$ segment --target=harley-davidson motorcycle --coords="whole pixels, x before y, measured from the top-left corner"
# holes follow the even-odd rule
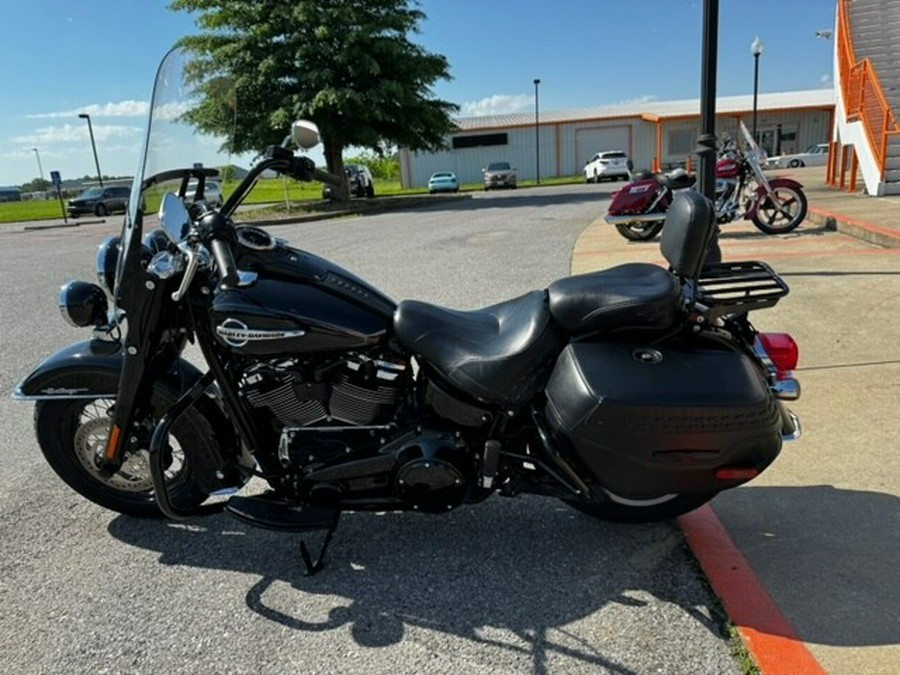
[[[726,139],[716,166],[716,220],[720,225],[741,219],[751,220],[758,229],[767,234],[782,234],[792,231],[804,221],[808,208],[808,200],[799,181],[786,177],[767,177],[762,168],[765,162],[763,153],[744,124],[739,122],[745,142],[744,149],[733,139]],[[680,168],[670,172],[655,174],[643,171],[613,196],[605,218],[626,240],[639,241],[653,239],[663,228],[667,212],[676,194],[694,186],[695,178]]]
[[[710,201],[695,192],[678,197],[669,209],[661,249],[670,267],[631,263],[556,281],[547,287],[471,312],[410,300],[396,302],[347,270],[238,220],[237,208],[264,172],[339,185],[339,179],[320,170],[301,152],[320,141],[314,124],[297,121],[283,145],[271,147],[218,210],[202,199],[205,182],[218,171],[197,161],[205,149],[183,114],[195,105],[195,88],[185,76],[186,54],[175,50],[166,56],[156,78],[146,141],[121,234],[103,241],[97,257],[98,284],[72,280],[59,291],[62,315],[75,326],[93,327],[93,336],[49,357],[19,383],[16,397],[36,401],[35,431],[42,452],[59,477],[84,497],[118,513],[183,519],[224,510],[246,523],[276,530],[325,532],[324,542],[314,555],[300,542],[308,573],[317,571],[343,511],[406,510],[441,514],[493,495],[544,494],[600,518],[636,522],[672,518],[754,478],[778,456],[784,440],[800,435],[799,422],[783,402],[798,398],[797,345],[787,333],[757,333],[747,314],[771,306],[789,292],[783,280],[761,261],[702,265],[716,219]],[[206,364],[203,371],[184,357],[187,343],[196,343]]]

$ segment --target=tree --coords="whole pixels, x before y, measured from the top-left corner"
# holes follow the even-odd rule
[[[172,0],[171,10],[199,12],[197,23],[204,33],[183,38],[179,43],[195,56],[190,71],[204,97],[200,106],[189,113],[187,119],[204,131],[226,136],[225,149],[235,154],[251,151],[261,152],[266,146],[282,142],[293,120],[303,118],[316,122],[322,136],[327,169],[332,173],[343,176],[343,150],[349,146],[367,148],[381,156],[388,147],[401,145],[415,151],[441,149],[445,138],[455,127],[450,116],[459,109],[455,104],[432,97],[431,86],[440,79],[450,79],[447,58],[430,53],[408,39],[425,16],[414,0],[269,0],[260,3],[243,0]]]

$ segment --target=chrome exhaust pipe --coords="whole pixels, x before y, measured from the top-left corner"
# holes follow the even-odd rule
[[[667,214],[663,213],[634,214],[626,215],[611,215],[607,213],[605,217],[606,222],[613,225],[621,224],[640,223],[646,223],[663,222]]]

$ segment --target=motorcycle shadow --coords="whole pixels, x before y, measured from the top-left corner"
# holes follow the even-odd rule
[[[304,577],[297,535],[252,529],[221,515],[187,523],[148,522],[120,516],[111,521],[108,532],[125,544],[159,552],[161,564],[244,573],[260,579],[246,592],[245,605],[257,614],[292,630],[314,632],[331,631],[347,626],[356,643],[373,648],[401,643],[409,626],[437,630],[540,660],[549,652],[618,672],[627,672],[604,657],[601,650],[577,637],[575,623],[602,610],[605,622],[616,625],[623,612],[666,625],[687,625],[727,640],[717,609],[707,611],[713,597],[687,551],[682,534],[674,523],[624,526],[599,522],[562,504],[541,498],[525,497],[512,501],[498,499],[438,517],[411,513],[344,513],[323,571],[312,577]],[[312,549],[322,539],[315,533],[304,537]],[[668,623],[659,617],[672,614]]]

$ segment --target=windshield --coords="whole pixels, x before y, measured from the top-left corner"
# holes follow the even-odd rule
[[[164,193],[178,191],[186,171],[203,169],[215,176],[222,165],[230,164],[231,158],[223,149],[223,139],[201,131],[185,119],[185,114],[198,106],[201,101],[197,87],[187,76],[187,69],[192,57],[182,49],[174,49],[167,53],[158,69],[152,92],[147,130],[138,168],[135,175],[122,235],[122,251],[117,268],[116,289],[122,289],[122,277],[131,262],[130,257],[140,254],[140,240],[144,227],[144,220],[149,220],[148,230],[160,226],[156,216]]]
[[[742,120],[740,126],[741,131],[747,145],[746,154],[748,158],[752,155],[755,160],[765,160],[765,154],[755,141],[752,135]]]
[[[102,188],[91,188],[82,192],[78,197],[82,199],[88,199],[97,197],[101,196],[102,192]]]
[[[490,171],[500,171],[509,170],[510,166],[508,162],[496,162],[489,164],[488,169]]]

